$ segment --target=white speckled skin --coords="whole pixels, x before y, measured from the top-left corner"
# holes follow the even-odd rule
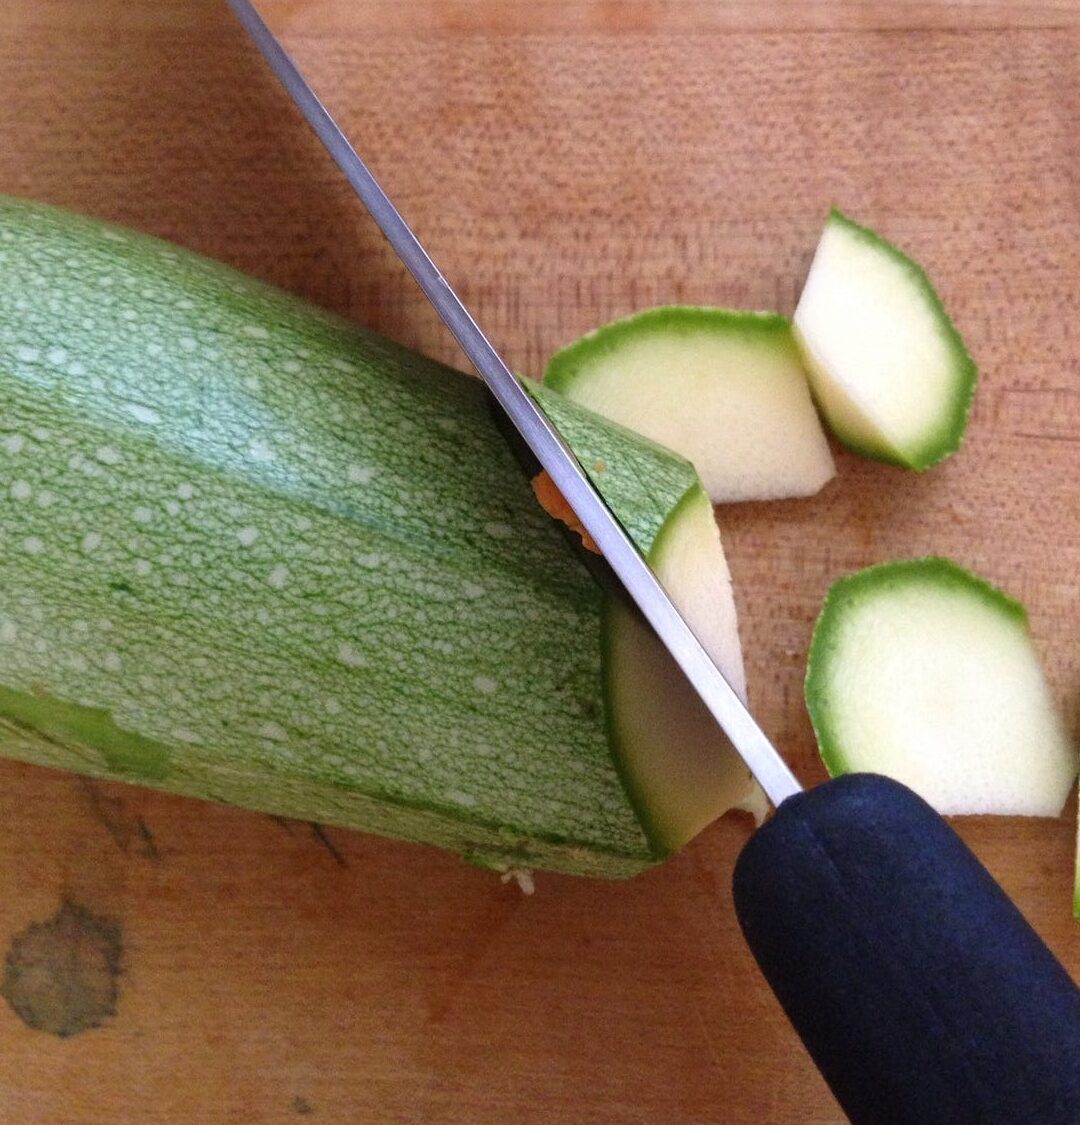
[[[152,240],[21,201],[2,201],[0,222],[0,753],[451,847],[479,861],[611,875],[626,875],[655,861],[612,761],[602,693],[600,634],[601,593],[558,529],[534,502],[528,482],[497,431],[479,383],[219,267]],[[604,461],[604,493],[645,550],[696,475],[683,460],[572,408],[560,422],[587,462]]]

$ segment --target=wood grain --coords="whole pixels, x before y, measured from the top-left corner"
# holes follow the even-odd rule
[[[511,363],[535,374],[554,348],[605,319],[654,303],[682,301],[792,310],[824,213],[834,201],[905,246],[930,269],[983,371],[969,440],[959,457],[920,477],[838,454],[840,476],[814,500],[733,508],[719,512],[737,588],[753,704],[804,780],[821,777],[799,687],[811,625],[826,587],[840,574],[881,559],[935,552],[955,556],[1026,601],[1049,677],[1074,732],[1080,730],[1080,387],[1076,311],[1080,279],[1080,19],[1070,3],[558,3],[265,0],[266,12]],[[104,1027],[65,1040],[30,1028],[0,1006],[0,1117],[12,1124],[50,1122],[708,1122],[835,1125],[840,1114],[786,1024],[737,936],[727,883],[746,823],[723,820],[665,867],[620,885],[541,875],[533,899],[434,851],[4,763],[0,772],[0,941],[55,914],[65,897],[121,924],[124,949],[117,1015]],[[210,0],[7,0],[0,35],[0,190],[61,203],[161,234],[303,294],[432,354],[457,361],[453,346],[222,8]],[[1061,821],[965,820],[957,826],[1075,975],[1080,972],[1080,932],[1069,917],[1075,802]]]
[[[368,0],[351,4],[341,0],[267,0],[260,6],[280,34],[309,33],[369,36],[373,34],[499,37],[541,33],[558,35],[647,33],[664,35],[687,32],[844,30],[848,31],[1051,28],[1080,25],[1080,11],[1072,0],[406,0]],[[189,27],[192,19],[184,5],[134,5],[125,0],[98,0],[87,6],[65,0],[16,0],[0,17],[23,26],[52,26],[60,29],[114,27],[149,29]],[[222,4],[205,18],[229,22]]]

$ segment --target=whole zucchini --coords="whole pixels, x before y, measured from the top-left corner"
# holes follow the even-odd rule
[[[0,753],[20,759],[444,846],[480,863],[622,877],[663,854],[646,836],[613,757],[604,692],[601,617],[604,595],[554,522],[536,504],[525,476],[496,427],[482,386],[476,381],[211,262],[145,237],[22,200],[0,200]],[[559,421],[645,551],[697,477],[687,462],[570,404],[555,402]],[[745,771],[738,772],[725,808],[749,792]]]

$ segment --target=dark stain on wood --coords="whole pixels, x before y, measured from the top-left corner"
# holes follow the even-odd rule
[[[152,861],[161,861],[162,856],[152,832],[142,817],[129,811],[121,798],[108,795],[99,784],[88,778],[78,778],[78,784],[90,806],[91,813],[97,821],[103,825],[119,849],[125,854],[134,854]]]
[[[276,825],[292,835],[295,829],[301,827],[306,824],[314,841],[330,855],[338,867],[348,868],[349,864],[345,854],[342,850],[330,837],[324,825],[318,822],[310,821],[300,821],[274,814],[267,814]]]
[[[348,863],[346,857],[340,849],[330,838],[323,825],[317,822],[310,822],[310,829],[315,839],[331,856],[336,864],[342,868],[348,868]]]
[[[26,1026],[64,1038],[101,1026],[109,1018],[115,1016],[119,992],[118,983],[122,952],[122,928],[116,919],[96,914],[72,900],[64,900],[58,912],[46,922],[32,924],[15,936],[8,950],[0,993]]]
[[[310,1115],[314,1113],[314,1107],[304,1097],[297,1095],[292,1099],[291,1106],[294,1113],[298,1115]]]

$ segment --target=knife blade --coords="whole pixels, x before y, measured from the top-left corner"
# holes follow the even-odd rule
[[[562,437],[515,378],[304,77],[249,0],[228,0],[231,8],[461,348],[507,416],[594,540],[607,563],[667,648],[774,805],[802,789],[792,772],[709,656],[615,516],[611,512]]]
[[[228,0],[230,6],[447,326],[507,417],[556,484],[621,581],[778,810],[742,850],[733,873],[735,908],[745,938],[772,989],[846,1114],[857,1125],[1076,1125],[1080,1120],[1080,991],[1003,891],[942,818],[905,786],[876,775],[848,775],[804,792],[779,754],[722,676],[555,429],[520,386],[249,0]]]

